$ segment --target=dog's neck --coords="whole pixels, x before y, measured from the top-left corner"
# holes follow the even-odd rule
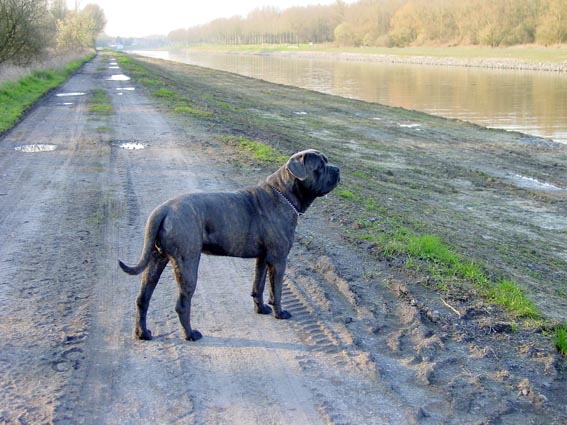
[[[272,185],[268,184],[284,201],[288,204],[298,217],[302,216],[304,213],[299,211],[297,207],[289,200],[287,196],[278,189]]]
[[[299,190],[299,184],[297,179],[290,177],[291,173],[284,166],[267,178],[266,182],[269,186],[277,191],[293,208],[298,216],[304,214],[316,197],[304,195],[303,191]]]

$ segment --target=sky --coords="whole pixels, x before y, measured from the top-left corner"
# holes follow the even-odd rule
[[[107,21],[105,33],[111,36],[132,37],[141,37],[161,34],[166,35],[172,30],[205,24],[217,18],[225,18],[237,15],[245,17],[251,11],[259,7],[268,6],[274,6],[283,9],[296,6],[304,6],[318,4],[332,4],[337,0],[67,0],[69,9],[74,9],[77,2],[81,8],[90,3],[98,4],[104,11]]]

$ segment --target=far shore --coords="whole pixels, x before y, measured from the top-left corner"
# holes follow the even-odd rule
[[[544,71],[559,72],[567,72],[567,49],[563,47],[551,48],[521,48],[517,47],[497,49],[485,48],[416,48],[398,49],[376,48],[346,49],[304,45],[296,46],[292,45],[284,47],[267,45],[263,46],[200,46],[181,48],[183,50],[208,51],[218,53],[271,56],[275,57],[343,61],[369,62],[391,64],[405,64],[439,66],[477,67],[483,68]]]

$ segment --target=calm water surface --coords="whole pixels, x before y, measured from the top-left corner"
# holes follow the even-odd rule
[[[476,68],[390,64],[297,58],[282,58],[262,55],[200,52],[137,51],[142,55],[202,66],[231,72],[272,82],[300,87],[336,95],[426,112],[431,114],[473,122],[484,126],[512,130],[549,138],[567,144],[567,74],[551,72],[497,70]]]

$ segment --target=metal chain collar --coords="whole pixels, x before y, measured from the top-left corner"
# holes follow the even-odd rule
[[[269,185],[274,191],[280,195],[293,210],[298,217],[302,216],[305,213],[300,212],[292,202],[288,199],[286,195],[285,195],[275,187],[271,185]]]

